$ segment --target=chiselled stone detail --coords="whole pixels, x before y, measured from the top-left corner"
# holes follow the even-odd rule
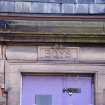
[[[62,61],[60,60],[65,61],[69,61],[73,62],[78,61],[78,58],[79,48],[75,47],[70,47],[60,48],[46,47],[39,47],[38,50],[38,60],[42,60],[57,61]]]

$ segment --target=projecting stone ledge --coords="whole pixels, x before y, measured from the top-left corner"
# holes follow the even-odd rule
[[[77,34],[74,33],[70,34],[65,34],[61,33],[63,34],[46,33],[37,33],[25,32],[27,33],[23,32],[0,32],[0,42],[11,42],[9,43],[16,42],[23,42],[21,43],[26,42],[33,42],[31,43],[36,42],[71,42],[86,43],[105,43],[105,33],[99,33],[101,34],[97,33],[85,33],[79,34],[81,33]]]

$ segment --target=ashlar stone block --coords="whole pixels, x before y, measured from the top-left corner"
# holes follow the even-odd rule
[[[29,61],[36,61],[37,59],[37,47],[34,47],[30,46],[32,47],[28,46],[30,47],[26,46],[9,46],[8,48],[7,46],[6,52],[6,56],[7,60],[14,60],[18,62],[19,61],[27,62],[27,61],[31,62]]]

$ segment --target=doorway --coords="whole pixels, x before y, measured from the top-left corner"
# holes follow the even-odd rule
[[[24,75],[22,79],[22,105],[93,105],[94,103],[93,85],[92,78],[93,80],[92,76],[84,75],[38,75],[32,76]]]

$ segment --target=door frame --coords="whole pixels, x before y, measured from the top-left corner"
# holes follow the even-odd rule
[[[41,74],[60,74],[58,75],[63,74],[76,74],[74,73],[81,74],[79,73],[84,74],[93,74],[94,76],[94,105],[99,105],[98,103],[100,99],[98,95],[97,94],[100,90],[100,85],[99,83],[101,78],[99,78],[102,74],[105,68],[105,66],[99,65],[82,64],[42,64],[26,63],[8,63],[7,61],[5,71],[5,91],[9,92],[8,93],[8,105],[21,105],[21,97],[22,81],[22,75],[26,75],[26,74],[30,75],[28,74],[34,75],[38,73]],[[15,99],[13,102],[13,98],[15,97]]]
[[[19,91],[21,91],[20,95],[21,93],[21,97],[20,101],[21,99],[21,104],[19,105],[22,105],[22,95],[23,81],[23,77],[26,76],[58,76],[56,77],[60,76],[64,76],[75,77],[79,77],[77,76],[82,77],[91,77],[92,91],[91,95],[92,93],[92,97],[93,105],[97,105],[95,103],[95,73],[48,73],[50,72],[44,73],[45,72],[37,73],[39,72],[35,73],[25,72],[21,72],[21,90]]]

